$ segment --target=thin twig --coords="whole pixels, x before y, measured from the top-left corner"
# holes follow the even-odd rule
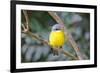
[[[21,24],[21,25],[24,31],[26,29],[24,25],[25,24]]]
[[[23,28],[22,32],[27,32],[28,30],[29,29],[25,27],[24,24],[21,24],[22,28]]]
[[[49,45],[48,41],[45,40],[41,38],[36,34],[31,33],[33,32],[28,31],[27,34],[33,38],[34,40],[34,38],[38,40],[44,44],[45,44]]]
[[[65,35],[68,36],[68,39],[70,43],[74,49],[77,55],[78,59],[84,59],[84,58],[81,53],[80,50],[80,49],[76,43],[71,35],[68,31],[67,28],[64,28],[65,32]],[[63,21],[61,19],[56,13],[57,12],[48,12],[53,18],[56,22],[62,25],[65,25]]]
[[[62,53],[65,55],[69,56],[74,59],[77,60],[79,59],[73,55],[67,51],[66,52],[63,48],[62,50]]]
[[[32,32],[29,31],[29,21],[28,17],[27,12],[23,10],[24,15],[26,20],[26,24],[22,24],[23,32],[24,33],[25,33],[32,37],[33,40],[34,38],[42,42],[42,43],[47,45],[50,46],[48,41],[41,38],[37,35],[32,33]],[[72,54],[67,51],[64,51],[63,49],[62,53],[66,56],[69,56],[74,59],[76,60],[77,58],[72,55]],[[25,28],[25,26],[26,26],[26,27]]]
[[[27,11],[23,10],[23,15],[24,13],[26,24],[25,22],[26,27],[25,31],[22,32],[30,31],[29,30],[29,21],[27,13]]]

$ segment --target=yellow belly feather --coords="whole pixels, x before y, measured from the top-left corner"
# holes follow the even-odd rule
[[[60,47],[64,45],[65,37],[64,32],[62,31],[52,31],[50,34],[49,40],[49,44],[53,47]]]

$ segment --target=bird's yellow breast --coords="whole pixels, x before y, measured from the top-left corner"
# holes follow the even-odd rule
[[[65,37],[64,32],[62,31],[52,31],[50,34],[49,40],[49,44],[53,47],[60,47],[64,45]]]

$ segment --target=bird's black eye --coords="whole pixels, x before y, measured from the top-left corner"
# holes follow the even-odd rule
[[[54,30],[58,30],[60,29],[56,29]]]

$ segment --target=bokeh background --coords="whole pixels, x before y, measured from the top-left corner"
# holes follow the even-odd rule
[[[56,12],[59,16],[64,22],[66,27],[67,27],[69,32],[70,32],[77,43],[81,50],[81,52],[83,52],[87,58],[88,59],[90,59],[90,14],[88,13],[84,13],[68,12]],[[56,61],[67,61],[74,60],[70,57],[67,57],[62,54],[58,55],[59,56],[54,56],[51,52],[50,47],[49,47],[46,45],[45,45],[41,42],[35,39],[31,39],[33,38],[31,37],[30,36],[26,34],[21,32],[21,61],[22,63],[35,62],[39,62]],[[26,10],[29,18],[29,22],[30,30],[33,34],[36,34],[40,36],[40,38],[42,38],[48,40],[49,36],[49,34],[51,31],[52,26],[56,24],[55,20],[53,20],[53,18],[49,15],[47,11],[36,11]],[[67,42],[66,41],[64,47],[63,45],[64,50],[69,52],[75,56],[76,56],[76,54],[74,50],[71,45]],[[24,24],[25,22],[25,18],[23,13],[21,10],[21,23]]]

